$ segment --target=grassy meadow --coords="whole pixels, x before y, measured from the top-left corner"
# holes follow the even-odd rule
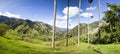
[[[64,45],[60,46],[55,46],[57,47],[53,48],[50,46],[51,42],[46,42],[38,44],[35,44],[23,41],[17,40],[10,40],[3,37],[0,37],[0,53],[3,54],[119,54],[120,53],[119,48],[120,50],[120,44],[114,44],[100,45],[94,45],[92,44],[88,45],[87,43],[81,42],[81,44],[79,46],[75,45],[70,45],[67,47],[64,46],[66,45],[62,46]],[[60,41],[62,42],[64,40]],[[56,44],[58,44],[57,42]],[[64,43],[62,43],[60,43],[62,44]]]

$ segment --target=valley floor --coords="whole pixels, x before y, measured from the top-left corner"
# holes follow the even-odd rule
[[[37,44],[30,43],[18,40],[11,40],[1,37],[0,38],[0,54],[120,54],[119,48],[120,50],[120,44],[115,44],[101,45],[91,45],[93,44],[88,45],[87,43],[81,43],[80,46],[75,45],[71,45],[68,47],[63,46],[59,47],[52,48],[49,44],[49,46]]]

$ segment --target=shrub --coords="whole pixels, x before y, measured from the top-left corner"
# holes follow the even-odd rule
[[[4,36],[8,28],[6,24],[2,23],[0,25],[0,36]]]

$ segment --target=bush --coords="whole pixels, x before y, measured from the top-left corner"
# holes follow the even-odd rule
[[[8,28],[6,24],[2,23],[0,25],[0,36],[4,36]]]
[[[80,41],[85,42],[87,42],[87,36],[80,36]]]

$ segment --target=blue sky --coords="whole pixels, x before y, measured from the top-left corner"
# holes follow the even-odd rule
[[[5,16],[20,18],[25,19],[29,19],[33,21],[41,21],[49,24],[51,25],[53,24],[52,20],[53,22],[53,0],[0,0],[0,14],[3,15],[7,15]],[[94,0],[93,3],[89,4],[88,1],[89,0],[82,0],[81,5],[81,12],[80,23],[89,23],[87,22],[88,20],[88,13],[91,17],[93,14],[94,18],[90,19],[90,23],[96,21],[98,21],[98,0]],[[67,4],[67,0],[57,0],[57,27],[66,28],[66,16]],[[76,26],[77,25],[78,11],[78,0],[70,0],[70,26],[68,27],[72,28]],[[120,0],[99,0],[101,1],[100,5],[101,3],[100,15],[101,13],[101,19],[104,15],[103,12],[109,9],[106,5],[106,3],[119,4],[120,4]],[[90,8],[87,7],[90,6]]]

